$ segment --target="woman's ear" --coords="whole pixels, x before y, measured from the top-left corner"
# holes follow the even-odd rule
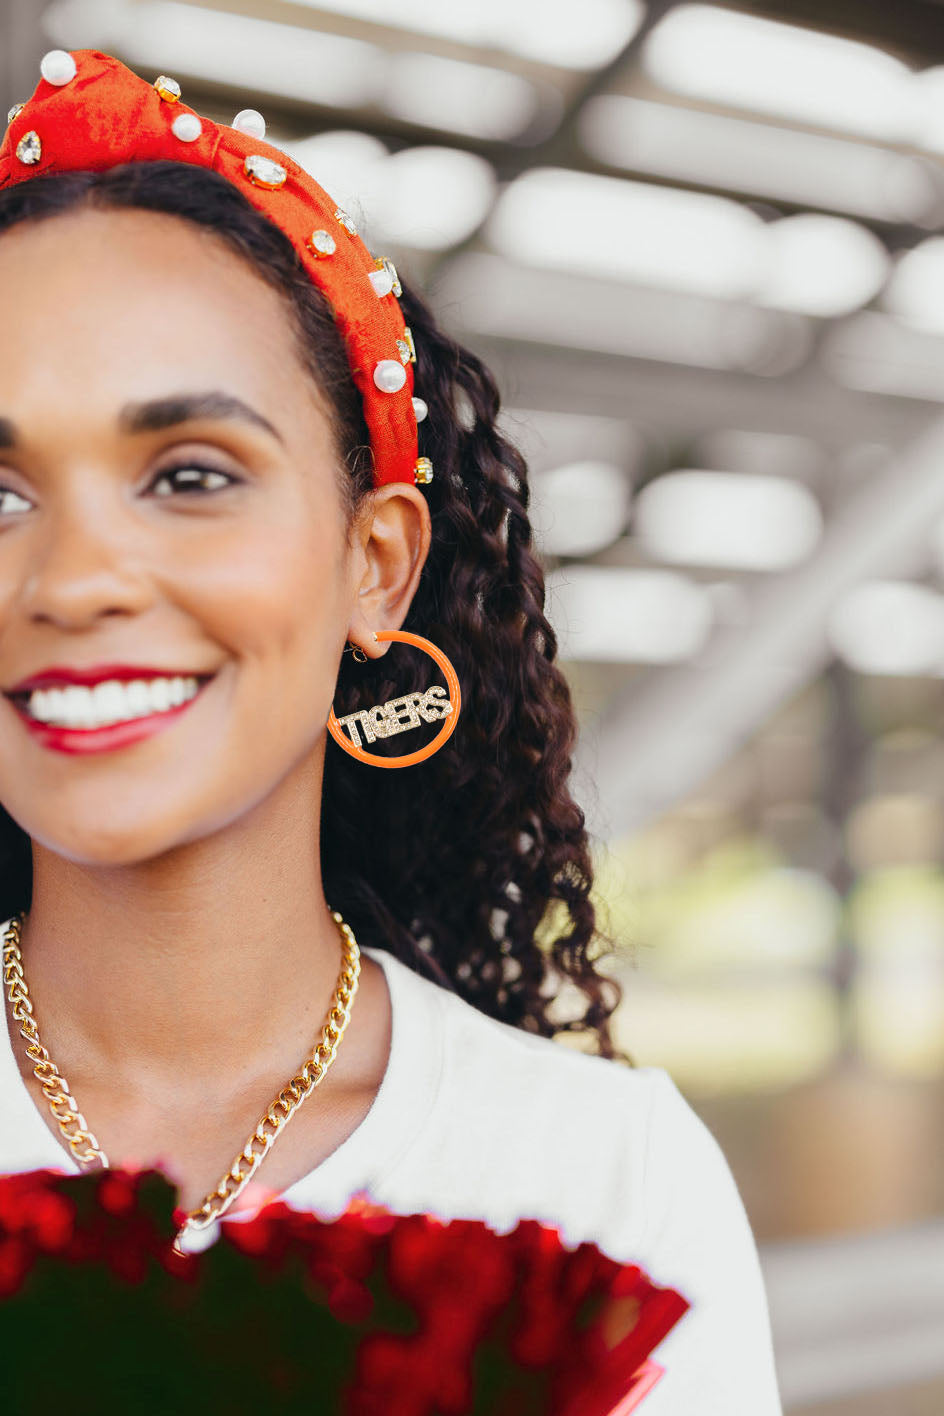
[[[351,617],[347,629],[348,639],[372,657],[382,657],[390,645],[386,642],[378,644],[374,638],[374,630],[399,628],[405,619],[417,587],[431,545],[431,520],[425,497],[418,487],[398,482],[383,485],[366,498],[366,509],[356,528]]]

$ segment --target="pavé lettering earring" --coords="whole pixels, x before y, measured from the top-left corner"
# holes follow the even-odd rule
[[[359,710],[339,720],[331,708],[327,722],[328,729],[334,739],[347,753],[363,762],[383,768],[398,768],[425,760],[438,750],[455,730],[460,709],[461,697],[458,679],[452,664],[446,655],[428,639],[407,631],[374,631],[375,642],[392,640],[411,644],[429,654],[441,669],[447,680],[448,691],[437,684],[422,692],[411,692],[383,704]],[[422,721],[431,722],[444,719],[442,729],[426,746],[412,753],[395,757],[379,757],[365,751],[361,745],[360,726],[368,742],[392,736],[420,725]],[[352,655],[359,657],[356,645]],[[344,727],[348,729],[350,737],[345,736]]]

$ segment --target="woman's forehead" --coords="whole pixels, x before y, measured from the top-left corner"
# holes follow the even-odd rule
[[[109,390],[121,388],[120,403],[158,391],[219,388],[283,409],[285,417],[303,418],[311,403],[310,378],[299,362],[286,300],[210,231],[164,213],[84,209],[13,227],[0,234],[0,382],[0,386],[28,402],[32,391],[41,400],[55,386],[59,406],[71,391],[94,388],[106,402],[118,400]]]

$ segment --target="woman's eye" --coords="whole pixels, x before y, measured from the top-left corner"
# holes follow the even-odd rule
[[[201,494],[223,490],[232,485],[237,485],[240,479],[219,469],[192,463],[186,463],[162,470],[151,483],[157,496],[171,496],[176,492],[197,492]],[[31,503],[10,488],[0,486],[0,519],[5,518],[8,513],[19,512],[30,509]],[[20,501],[20,506],[8,505],[8,498]]]
[[[197,464],[187,463],[165,469],[156,476],[151,485],[155,489],[163,482],[165,489],[154,493],[159,496],[170,496],[175,490],[186,491],[217,491],[238,483],[239,479],[216,468],[206,467]],[[207,479],[220,479],[215,484],[211,482],[209,486],[204,485]],[[176,482],[176,486],[171,486],[172,482]]]
[[[0,516],[4,515],[9,508],[5,504],[6,498],[11,497],[15,499],[19,499],[25,509],[29,509],[30,503],[10,488],[0,487]],[[22,508],[13,507],[14,511]]]

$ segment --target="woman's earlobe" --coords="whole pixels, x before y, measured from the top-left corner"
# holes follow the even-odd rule
[[[343,652],[350,652],[357,662],[366,662],[368,657],[360,646],[353,644],[349,639]],[[375,645],[381,643],[375,631],[371,630]]]

